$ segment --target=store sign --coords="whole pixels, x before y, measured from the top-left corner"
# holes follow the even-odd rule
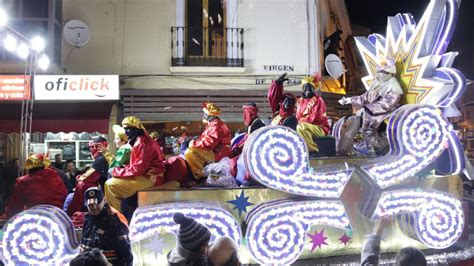
[[[9,100],[28,100],[31,98],[30,87],[30,76],[20,75],[6,75],[4,76],[0,76],[0,101]]]
[[[119,100],[119,77],[116,75],[38,75],[34,77],[35,100]]]

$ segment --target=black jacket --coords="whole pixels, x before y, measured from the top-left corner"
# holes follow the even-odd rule
[[[131,252],[130,242],[128,236],[128,226],[121,221],[118,216],[110,207],[107,202],[100,214],[96,216],[89,214],[86,215],[84,223],[81,244],[81,250],[89,250],[95,248],[99,248],[105,252],[110,251],[115,252],[117,259],[110,262],[114,265],[132,265],[133,260],[133,256]]]

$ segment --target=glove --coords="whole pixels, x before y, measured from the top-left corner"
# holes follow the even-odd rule
[[[289,80],[290,79],[286,78],[287,73],[283,73],[276,81],[276,83],[280,85],[284,83],[284,82]]]
[[[338,99],[339,104],[343,105],[350,104],[351,102],[351,98],[348,98],[345,97],[341,98],[339,101]]]

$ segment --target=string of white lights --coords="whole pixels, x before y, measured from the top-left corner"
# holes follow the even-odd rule
[[[76,237],[72,222],[65,212],[56,207],[47,205],[38,205],[12,217],[3,227],[4,234],[3,241],[3,260],[6,265],[44,265],[48,264],[57,265],[67,264],[74,257],[79,253],[79,242]]]
[[[338,201],[292,200],[279,200],[277,201],[264,203],[257,207],[247,215],[246,221],[248,225],[246,234],[247,246],[253,259],[260,264],[290,264],[298,258],[303,249],[306,232],[311,225],[323,225],[346,229],[350,228],[350,223],[342,203]]]
[[[159,204],[151,206],[138,208],[134,213],[132,221],[130,225],[130,238],[132,243],[137,242],[149,237],[163,233],[176,233],[180,225],[175,224],[172,218],[175,212],[180,212],[187,216],[194,218],[198,222],[208,227],[214,237],[223,236],[227,236],[234,240],[236,243],[240,243],[241,235],[241,231],[240,226],[231,213],[224,207],[214,202],[201,202],[196,201],[192,202],[182,202]]]
[[[372,218],[376,219],[383,216],[392,216],[399,215],[398,220],[401,229],[410,236],[418,240],[428,247],[439,249],[447,248],[456,242],[462,233],[464,224],[464,214],[461,202],[450,195],[435,191],[419,189],[409,189],[384,192],[381,197]]]
[[[309,162],[306,144],[302,138],[294,131],[286,127],[278,126],[269,126],[260,129],[251,134],[244,147],[243,155],[246,166],[251,176],[268,187],[288,193],[299,195],[329,198],[338,198],[342,192],[354,169],[346,164],[340,165],[336,167],[328,167],[313,169],[309,167]]]
[[[398,184],[413,176],[438,158],[445,149],[448,144],[448,135],[452,129],[450,129],[438,109],[428,105],[410,105],[405,107],[398,113],[396,117],[390,120],[388,128],[388,135],[391,147],[391,152],[386,158],[382,158],[378,163],[366,165],[361,167],[370,177],[374,179],[381,188],[385,188],[394,185]]]

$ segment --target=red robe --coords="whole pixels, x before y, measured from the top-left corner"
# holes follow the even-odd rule
[[[220,160],[224,157],[231,157],[231,146],[230,148],[231,140],[231,132],[227,126],[222,120],[218,119],[214,119],[207,124],[206,128],[199,138],[194,142],[193,146],[204,149],[213,151],[215,155],[215,160],[216,162]]]
[[[129,178],[137,176],[143,176],[153,181],[155,186],[161,185],[163,182],[164,162],[163,164],[164,156],[160,147],[152,138],[147,135],[142,135],[137,138],[131,150],[130,158],[130,162],[122,168],[115,167],[112,172],[112,176],[116,178]]]
[[[297,105],[296,117],[299,123],[304,122],[319,126],[324,131],[326,135],[329,133],[330,128],[326,114],[326,106],[323,100],[319,95],[316,95],[308,99],[301,97],[297,101],[296,107]]]
[[[55,170],[46,168],[32,174],[28,174],[17,179],[14,190],[7,203],[6,208],[6,214],[8,218],[11,217],[27,208],[42,204],[52,205],[61,209],[63,208],[63,204],[68,192],[61,178]]]

